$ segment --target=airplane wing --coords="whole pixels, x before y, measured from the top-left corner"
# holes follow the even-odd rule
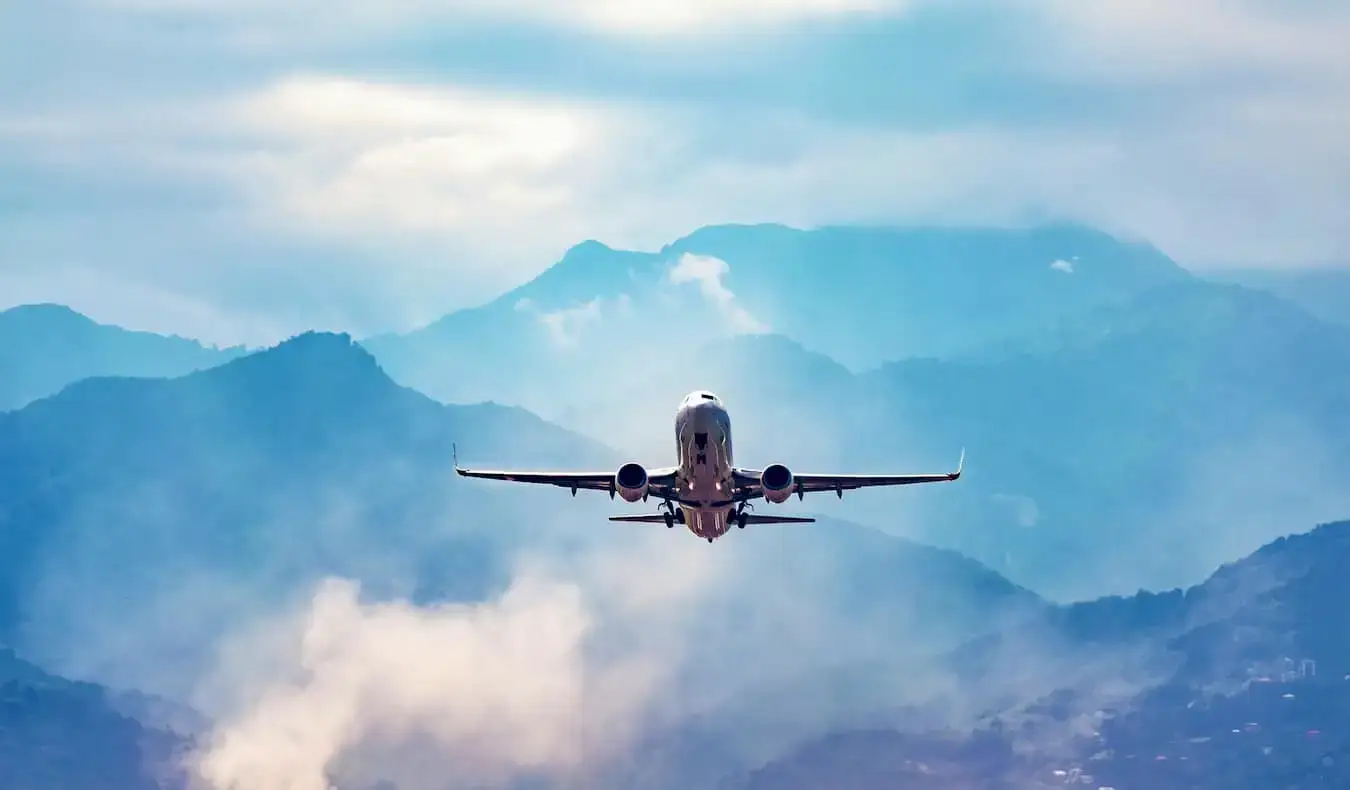
[[[832,491],[842,498],[842,491],[870,487],[908,485],[924,483],[953,481],[959,479],[962,473],[965,453],[963,448],[955,471],[946,473],[866,475],[856,474],[793,474],[794,492],[800,497],[806,493]],[[736,475],[744,492],[735,498],[742,500],[754,499],[763,496],[759,481],[760,470],[737,470]]]
[[[615,493],[615,472],[536,471],[514,470],[478,470],[462,468],[457,461],[457,449],[452,447],[455,471],[458,475],[464,477],[549,485],[571,489],[574,496],[577,490],[594,490]],[[650,495],[658,497],[674,494],[674,468],[653,470],[648,473]]]

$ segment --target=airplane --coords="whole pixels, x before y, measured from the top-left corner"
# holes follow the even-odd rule
[[[849,474],[795,474],[786,466],[777,462],[757,471],[734,466],[730,417],[722,401],[713,393],[701,390],[689,393],[681,402],[676,415],[677,465],[649,471],[636,461],[623,464],[614,472],[471,470],[459,466],[457,449],[452,445],[456,473],[464,477],[549,485],[571,489],[573,497],[580,489],[604,491],[632,503],[654,496],[663,501],[664,511],[654,515],[614,516],[609,521],[636,523],[664,523],[669,528],[683,524],[693,534],[711,543],[729,532],[732,523],[743,530],[748,524],[812,523],[815,518],[752,514],[750,501],[761,497],[771,504],[782,504],[795,492],[800,500],[809,492],[834,491],[841,500],[843,491],[871,487],[954,481],[961,477],[965,454],[963,448],[954,473],[865,475]]]

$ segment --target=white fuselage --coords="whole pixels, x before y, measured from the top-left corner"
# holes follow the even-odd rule
[[[677,478],[679,505],[686,527],[696,536],[707,539],[720,537],[728,531],[733,504],[727,500],[733,489],[733,449],[729,414],[720,401],[710,393],[700,391],[689,394],[682,402],[675,418],[677,446]]]

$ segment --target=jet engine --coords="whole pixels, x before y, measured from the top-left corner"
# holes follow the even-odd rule
[[[619,495],[627,502],[631,503],[636,502],[646,496],[649,483],[648,474],[643,466],[634,462],[630,462],[621,466],[615,476],[616,489]]]
[[[763,470],[760,477],[760,484],[766,500],[771,503],[778,504],[787,500],[793,492],[794,484],[794,478],[791,472],[784,464],[772,464]]]

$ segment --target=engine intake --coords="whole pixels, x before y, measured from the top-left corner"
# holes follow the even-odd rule
[[[631,503],[636,502],[646,496],[649,484],[648,474],[642,465],[631,461],[621,466],[615,476],[616,489],[619,495],[627,502]]]
[[[790,470],[784,464],[772,464],[763,470],[760,477],[760,484],[766,500],[771,503],[778,504],[787,500],[793,492],[794,484],[794,478]]]

